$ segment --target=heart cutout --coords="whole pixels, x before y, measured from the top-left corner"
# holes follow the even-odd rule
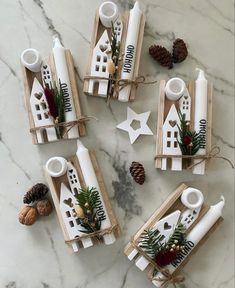
[[[171,226],[170,226],[166,221],[164,224],[164,230],[169,230],[173,227]]]
[[[173,128],[176,124],[176,121],[174,120],[175,121],[171,120],[170,119],[169,123]]]
[[[43,67],[44,69],[48,69],[46,68],[49,66],[45,65]]]
[[[69,173],[73,174],[71,173],[73,173],[73,169],[72,169],[68,171],[70,172]]]
[[[193,215],[196,215],[197,213],[197,211],[195,209],[193,212]]]
[[[184,99],[186,99],[187,101],[188,97],[187,94],[186,96],[185,94]]]
[[[72,200],[71,198],[67,198],[69,199],[65,199],[63,202],[70,207],[73,207]]]
[[[35,93],[34,95],[39,101],[41,99],[43,94],[41,92],[39,93]]]
[[[99,47],[102,52],[106,51],[108,47],[107,45],[100,45]]]

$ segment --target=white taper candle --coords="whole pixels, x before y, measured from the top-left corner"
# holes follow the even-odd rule
[[[55,36],[53,40],[54,42],[53,53],[56,71],[58,82],[60,81],[61,83],[61,87],[63,91],[64,95],[64,99],[65,117],[66,121],[72,121],[76,120],[76,116],[74,104],[73,100],[71,87],[68,70],[67,64],[66,60],[65,49],[62,45],[58,37]],[[79,136],[78,130],[77,126],[75,126],[69,130],[68,134],[68,138],[78,138]]]
[[[126,40],[125,47],[125,51],[123,65],[121,73],[121,79],[123,79],[132,80],[134,71],[135,62],[136,54],[136,50],[138,42],[139,31],[140,27],[140,22],[142,14],[142,13],[139,6],[139,2],[137,0],[134,5],[133,9],[131,9],[129,17],[128,27]],[[131,91],[131,85],[129,85],[119,91],[118,100],[123,102],[127,102],[129,100],[129,96]]]
[[[200,155],[205,155],[206,153],[206,141],[207,119],[207,86],[208,82],[205,78],[204,71],[200,69],[197,68],[199,71],[198,77],[196,81],[195,94],[195,108],[194,129],[195,131],[200,134],[200,142],[201,142],[199,151],[195,154]],[[203,163],[198,164],[193,167],[193,174],[204,174],[205,172],[205,161],[201,162]],[[196,159],[195,158],[194,163],[195,164],[201,161],[200,159]]]
[[[181,255],[178,255],[176,260],[171,263],[173,264],[165,266],[164,268],[169,270],[170,273],[173,273],[176,269],[183,261],[191,253],[194,248],[207,233],[213,226],[216,222],[222,215],[222,211],[225,204],[225,200],[223,196],[221,196],[221,201],[214,205],[210,207],[208,211],[189,233],[187,236],[186,240],[187,242],[184,249],[184,251],[178,253]],[[164,278],[164,276],[159,272],[156,276],[155,280],[152,281],[153,283],[156,287],[160,287],[163,283],[162,281],[157,280],[158,276],[160,278]]]
[[[103,214],[102,209],[97,208],[97,212],[98,216],[101,221],[101,229],[111,228],[111,223],[107,212],[101,192],[92,163],[90,157],[88,150],[82,143],[81,141],[77,140],[77,150],[76,154],[80,165],[84,180],[87,187],[92,188],[92,187],[96,188],[99,193],[101,203],[100,203],[103,209],[104,213]],[[111,233],[103,236],[105,244],[111,244],[115,241],[115,237],[113,233]]]

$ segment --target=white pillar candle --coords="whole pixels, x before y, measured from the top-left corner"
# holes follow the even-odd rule
[[[58,37],[54,37],[53,41],[54,41],[53,53],[56,71],[58,82],[60,81],[61,83],[61,87],[63,91],[64,94],[65,118],[67,122],[76,120],[76,116],[74,104],[73,100],[71,87],[68,70],[65,53],[65,49],[62,45]],[[78,138],[79,136],[78,129],[76,125],[75,127],[71,128],[68,133],[68,138]]]
[[[125,52],[123,61],[123,65],[121,73],[121,79],[132,80],[134,71],[135,62],[137,45],[138,45],[138,40],[140,24],[142,13],[139,6],[139,2],[137,0],[133,8],[130,12],[128,26],[126,41],[125,46]],[[126,102],[129,100],[129,96],[131,91],[131,85],[129,85],[119,91],[118,101]]]
[[[222,215],[222,211],[225,203],[224,197],[222,195],[221,197],[221,201],[219,202],[215,205],[211,206],[209,210],[208,211],[189,233],[186,239],[188,242],[185,247],[184,252],[179,252],[180,254],[175,261],[171,264],[164,267],[165,269],[169,269],[169,273],[173,273],[176,269],[192,251],[194,248],[213,226],[216,222]],[[153,279],[153,284],[157,287],[162,287],[160,286],[164,283],[162,281],[154,280]],[[156,276],[156,278],[164,278],[164,276],[159,272]]]
[[[99,209],[97,209],[97,213],[99,218],[101,221],[101,229],[111,228],[111,223],[105,206],[101,192],[96,176],[88,150],[78,139],[77,144],[77,150],[76,154],[80,165],[84,180],[87,187],[92,188],[92,187],[96,188],[99,193],[101,204],[104,211],[104,215],[102,214],[99,215]],[[107,234],[103,236],[105,244],[111,244],[115,241],[115,237],[113,233],[109,234]]]
[[[196,81],[195,94],[195,108],[194,129],[195,131],[200,134],[201,140],[200,148],[196,155],[205,155],[206,153],[206,141],[207,119],[207,81],[205,78],[204,71],[198,68],[199,72],[198,77]],[[205,161],[201,162],[203,163],[198,164],[193,167],[193,174],[204,174],[205,172]],[[201,161],[200,159],[196,159],[195,158],[194,163],[195,164]]]

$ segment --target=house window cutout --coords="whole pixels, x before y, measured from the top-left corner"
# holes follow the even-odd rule
[[[177,148],[178,146],[178,145],[177,141],[174,141],[174,148]]]
[[[36,111],[40,111],[40,107],[37,103],[35,106]]]
[[[80,225],[80,221],[77,217],[77,219],[75,219],[77,225]]]
[[[103,62],[106,63],[107,61],[107,56],[104,56],[103,58]]]
[[[41,102],[41,106],[44,111],[47,107],[46,103],[45,102]]]
[[[49,117],[47,113],[44,113],[45,120],[46,119],[50,118]]]
[[[177,138],[178,136],[178,132],[176,130],[174,133],[174,137]]]
[[[106,66],[102,66],[102,72],[106,72]]]
[[[96,65],[95,69],[98,73],[99,69],[99,65]]]
[[[97,55],[97,60],[96,58],[97,62],[99,62],[101,61],[101,59],[100,55]]]
[[[73,221],[69,221],[70,226],[73,227],[74,227],[74,225]]]
[[[167,146],[168,148],[171,147],[171,142],[169,141],[167,141]]]
[[[71,213],[68,211],[66,211],[66,215],[68,218],[71,217]]]
[[[171,136],[171,131],[167,131],[167,137],[170,138]]]
[[[41,114],[37,114],[37,116],[38,120],[42,120],[42,118]]]
[[[73,189],[75,195],[78,194],[78,190],[75,186]]]

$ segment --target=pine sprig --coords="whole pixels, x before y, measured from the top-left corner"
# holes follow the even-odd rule
[[[200,134],[195,132],[196,131],[190,131],[189,126],[190,123],[189,122],[185,120],[186,116],[186,115],[181,113],[181,111],[178,112],[180,121],[180,125],[177,124],[179,131],[179,139],[177,139],[179,146],[183,155],[195,155],[199,149],[200,148],[201,140]]]
[[[172,235],[169,239],[167,243],[167,246],[172,246],[174,244],[180,245],[184,245],[185,243],[185,236],[186,228],[184,224],[180,223],[179,223],[175,229],[173,234]]]
[[[168,241],[169,242],[162,242],[163,238],[163,237],[157,229],[155,230],[145,230],[141,236],[141,239],[139,243],[140,248],[141,248],[154,260],[159,253],[164,253],[175,247],[179,245],[180,246],[185,245],[186,241],[185,239],[185,235],[186,227],[181,223],[179,223],[176,227],[173,233],[170,237]]]
[[[145,230],[141,237],[142,239],[140,242],[140,246],[150,257],[154,259],[156,254],[160,252],[163,248],[164,246],[165,245],[161,243],[162,236],[157,229],[155,230]]]
[[[99,193],[96,188],[92,187],[92,188],[87,187],[86,189],[80,189],[79,192],[76,192],[75,195],[76,200],[77,198],[78,204],[82,209],[84,213],[84,217],[79,219],[80,225],[86,230],[80,230],[81,232],[89,234],[90,233],[97,231],[99,231],[101,227],[101,221],[100,221],[96,211],[97,205],[97,203],[99,199]]]

